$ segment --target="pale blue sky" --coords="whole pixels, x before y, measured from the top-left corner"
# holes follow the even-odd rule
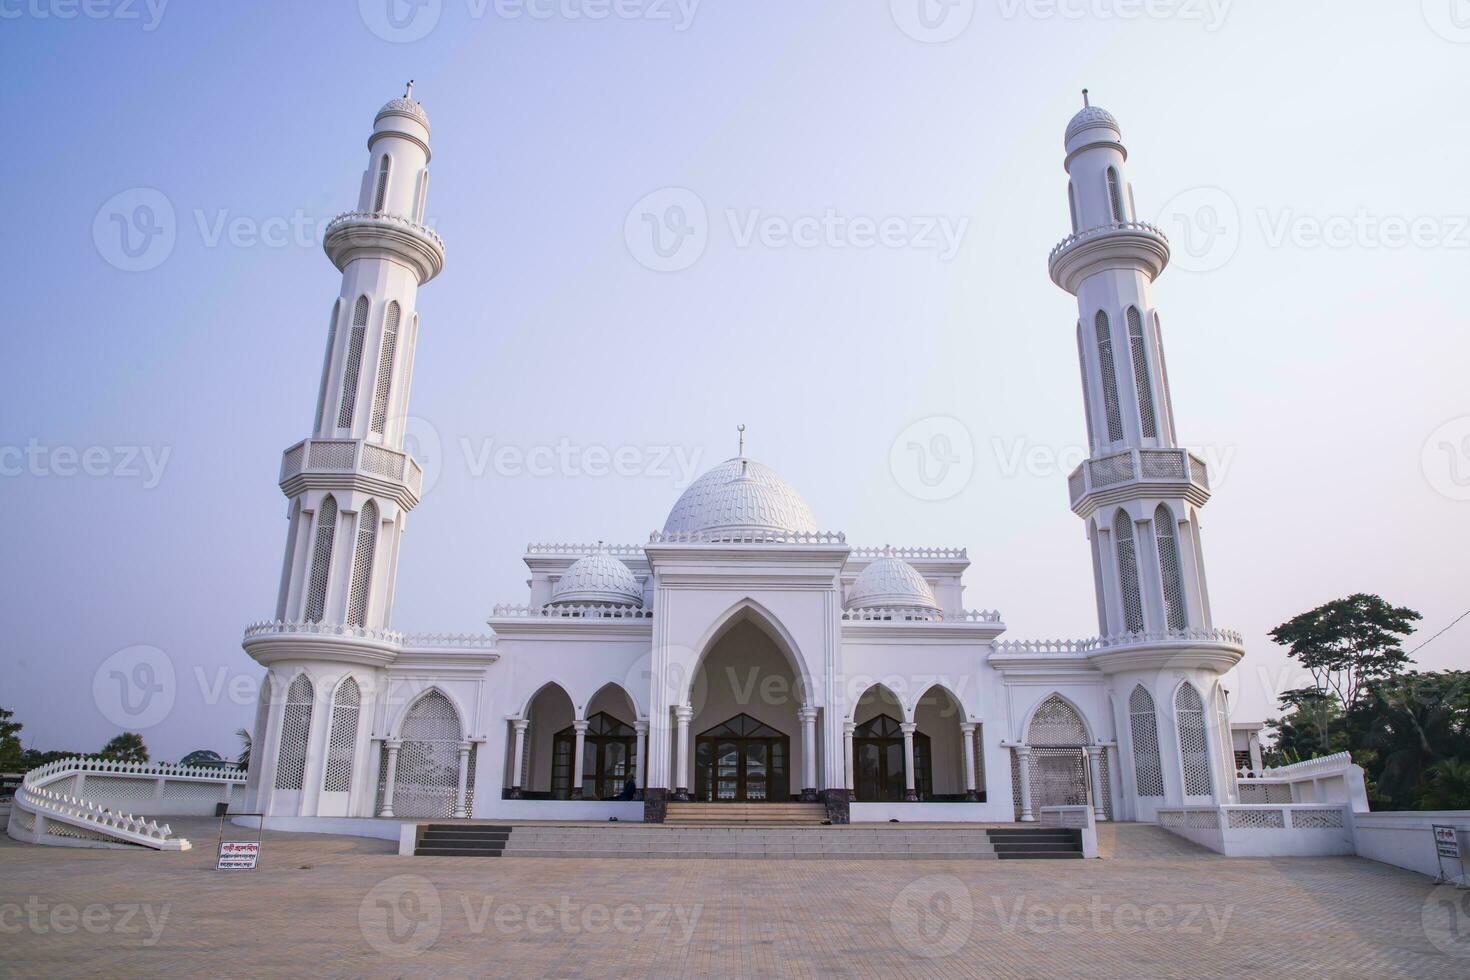
[[[68,457],[39,451],[0,479],[10,523],[0,581],[6,707],[16,710],[30,745],[94,750],[117,729],[94,702],[93,675],[112,653],[138,644],[161,648],[177,671],[174,709],[143,734],[164,759],[200,746],[231,752],[252,698],[219,696],[218,685],[260,673],[238,647],[242,626],[272,613],[285,534],[285,502],[274,485],[281,450],[308,433],[336,273],[313,239],[271,247],[249,236],[298,217],[309,225],[353,206],[373,113],[411,77],[435,128],[429,215],[449,244],[446,272],[423,291],[412,404],[437,482],[411,517],[401,556],[396,627],[477,631],[494,602],[525,601],[522,549],[529,540],[646,540],[680,492],[674,476],[505,475],[476,464],[483,446],[635,447],[650,462],[667,446],[706,467],[733,453],[735,423],[747,423],[749,453],[783,473],[806,497],[821,524],[858,543],[968,546],[968,605],[1001,609],[1015,638],[1089,635],[1096,628],[1082,525],[1067,511],[1064,469],[1014,465],[1016,451],[1071,451],[1084,440],[1070,298],[1046,278],[1046,252],[1068,231],[1061,135],[1085,85],[1122,123],[1139,210],[1182,241],[1178,210],[1226,233],[1216,246],[1169,270],[1157,285],[1179,430],[1216,462],[1217,496],[1205,513],[1205,553],[1216,620],[1247,634],[1238,716],[1263,718],[1274,690],[1295,685],[1264,633],[1292,614],[1355,590],[1421,609],[1426,637],[1464,611],[1470,436],[1466,325],[1470,38],[1450,0],[1178,3],[1171,18],[1130,18],[1127,0],[960,2],[929,44],[904,0],[704,0],[685,24],[677,5],[628,0],[634,18],[574,19],[556,11],[591,9],[563,0],[544,19],[472,0],[432,0],[418,15],[438,19],[422,40],[396,44],[373,33],[386,4],[199,3],[96,8],[110,17],[61,19],[50,0],[0,5],[0,104],[11,135],[1,192],[8,382],[0,393],[0,447],[107,447],[92,464],[115,475],[56,475]],[[845,219],[942,219],[966,230],[956,250],[739,244],[752,216],[788,222],[830,210]],[[623,231],[635,202],[668,186],[689,189],[708,210],[708,247],[687,270],[655,273],[637,262]],[[889,464],[889,448],[904,428],[935,415],[961,420],[974,476],[948,500],[917,500]],[[122,271],[93,234],[106,201],[154,188],[175,212],[173,249],[150,271]],[[1419,655],[1426,667],[1465,666],[1469,621]],[[146,466],[112,447],[169,453],[154,487]],[[1395,224],[1418,221],[1418,244],[1391,246]]]

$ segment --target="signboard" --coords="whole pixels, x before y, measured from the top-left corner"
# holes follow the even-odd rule
[[[217,870],[255,870],[260,847],[260,841],[221,841],[219,846]]]
[[[1436,845],[1438,856],[1442,858],[1450,858],[1458,860],[1461,856],[1458,841],[1456,828],[1448,825],[1431,825]]]

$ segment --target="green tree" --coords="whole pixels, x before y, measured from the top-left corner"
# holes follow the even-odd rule
[[[251,734],[246,728],[239,728],[236,733],[241,743],[242,748],[237,759],[237,764],[241,770],[248,770],[250,764],[253,741]]]
[[[0,770],[11,771],[19,766],[23,748],[18,734],[23,728],[21,723],[12,721],[13,712],[0,707]]]
[[[1269,635],[1274,642],[1288,648],[1289,656],[1301,663],[1313,677],[1315,692],[1335,698],[1344,713],[1350,713],[1359,703],[1365,684],[1394,675],[1411,662],[1402,648],[1402,639],[1414,631],[1413,624],[1422,618],[1419,613],[1406,607],[1393,607],[1378,596],[1359,593],[1323,605],[1279,625]]]
[[[1380,794],[1397,809],[1453,808],[1433,801],[1456,796],[1456,771],[1444,764],[1470,762],[1470,673],[1459,671],[1428,673],[1411,672],[1369,683],[1364,700],[1348,722],[1355,759],[1370,770]]]
[[[135,763],[143,763],[149,761],[149,754],[140,733],[124,732],[110,740],[102,749],[99,755],[104,758],[122,762]]]

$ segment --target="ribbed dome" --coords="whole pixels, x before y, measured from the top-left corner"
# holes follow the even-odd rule
[[[426,114],[420,104],[406,97],[398,97],[385,104],[379,111],[375,117],[375,123],[386,115],[397,115],[406,116],[419,122],[427,130],[430,125]]]
[[[1100,127],[1109,127],[1121,137],[1121,130],[1114,116],[1106,110],[1096,106],[1086,106],[1072,117],[1066,131],[1065,142],[1069,142],[1079,133],[1089,128]]]
[[[551,600],[553,604],[642,606],[642,589],[634,575],[626,565],[603,549],[574,562],[561,577],[553,589]]]
[[[872,562],[857,577],[848,595],[846,609],[892,608],[896,609],[917,608],[938,611],[939,606],[927,582],[914,567],[899,558],[889,555]]]
[[[694,481],[683,493],[669,514],[663,529],[665,534],[706,532],[738,534],[763,531],[813,533],[817,531],[814,518],[806,503],[784,479],[768,467],[746,458],[732,458],[716,466]]]

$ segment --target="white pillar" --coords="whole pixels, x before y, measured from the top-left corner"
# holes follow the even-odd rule
[[[966,801],[978,801],[978,796],[975,778],[975,733],[977,726],[973,723],[960,723],[960,730],[963,742],[964,756]]]
[[[459,764],[455,816],[461,818],[469,817],[467,806],[467,790],[469,759],[472,743],[468,741],[460,742],[459,751]]]
[[[1034,822],[1036,818],[1032,809],[1029,756],[1030,747],[1025,745],[1014,746],[1019,772],[1021,813],[1019,819],[1023,822]]]
[[[644,757],[649,725],[646,720],[640,720],[635,722],[634,726],[636,738],[634,759],[632,761],[632,774],[638,791],[637,795],[640,799],[645,783]]]
[[[393,800],[396,781],[396,775],[398,756],[402,743],[397,739],[385,739],[384,744],[388,754],[385,777],[384,800],[379,816],[386,817],[394,817]]]
[[[905,722],[900,725],[902,731],[904,744],[905,776],[905,801],[917,801],[914,756],[914,743],[913,736],[918,727],[916,723],[910,722]]]
[[[855,793],[854,762],[854,741],[855,724],[847,721],[844,725],[844,766],[845,788]]]
[[[519,799],[522,795],[522,788],[521,784],[524,767],[526,736],[529,720],[525,718],[511,718],[514,731],[514,744],[513,767],[511,782],[510,798]]]
[[[1101,764],[1102,753],[1106,751],[1103,746],[1090,745],[1085,747],[1088,758],[1088,765],[1094,812],[1097,821],[1107,821],[1106,811],[1103,802],[1103,797],[1101,775]]]
[[[575,800],[583,799],[584,757],[585,735],[590,723],[584,719],[574,720],[575,742],[574,747],[571,798]]]
[[[797,712],[802,725],[803,753],[803,783],[801,789],[801,799],[805,802],[815,802],[817,798],[816,775],[816,721],[818,712],[815,707],[805,706]]]
[[[688,705],[679,705],[674,708],[677,727],[676,773],[673,781],[675,785],[674,799],[684,801],[689,800],[688,785],[689,729],[694,710]]]

